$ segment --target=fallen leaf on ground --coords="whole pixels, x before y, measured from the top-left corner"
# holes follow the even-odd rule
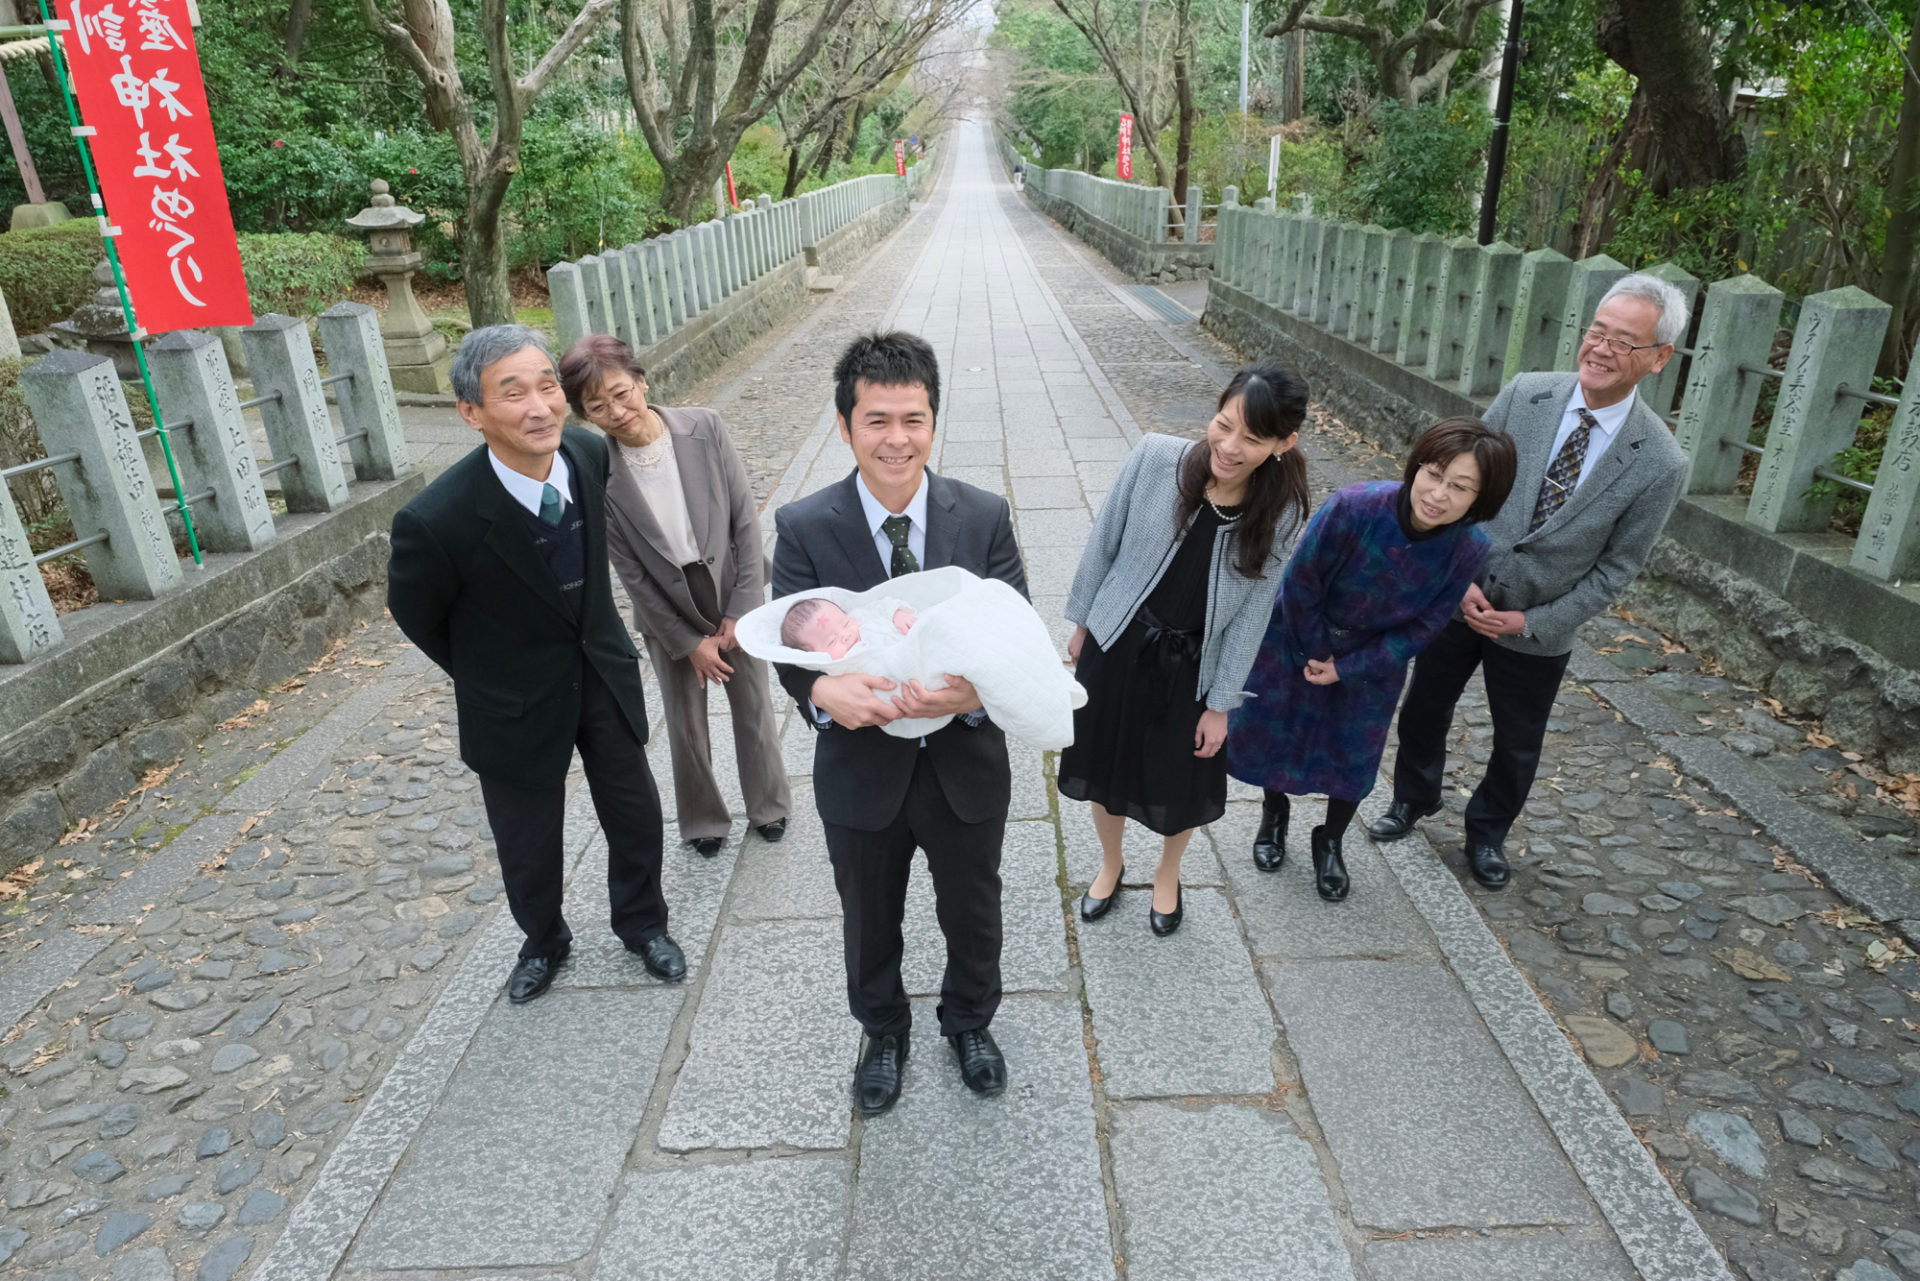
[[[1866,948],[1866,963],[1877,972],[1884,973],[1888,967],[1900,960],[1916,958],[1916,954],[1903,938],[1885,938],[1876,940]]]
[[[254,717],[269,711],[269,704],[265,699],[255,701],[236,715],[221,723],[216,728],[220,731],[229,731],[250,726]]]
[[[1754,981],[1790,982],[1793,977],[1790,971],[1750,949],[1728,947],[1713,950],[1713,954],[1741,977]]]

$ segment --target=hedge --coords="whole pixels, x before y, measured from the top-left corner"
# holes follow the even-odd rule
[[[346,298],[363,267],[368,252],[364,242],[329,233],[251,233],[238,236],[240,253],[249,288],[250,301],[256,315],[271,312],[293,315],[315,314]]]

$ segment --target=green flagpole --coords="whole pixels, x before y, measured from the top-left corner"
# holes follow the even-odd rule
[[[48,37],[55,73],[70,120],[71,127],[96,216],[101,222],[102,238],[113,274],[142,382],[174,490],[175,498],[196,567],[205,563],[157,397],[154,390],[142,342],[145,335],[138,325],[113,235],[106,234],[111,227],[87,142],[90,133],[83,125],[73,92],[68,68],[48,0],[38,0]]]

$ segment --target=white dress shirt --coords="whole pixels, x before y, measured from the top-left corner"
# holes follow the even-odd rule
[[[567,504],[573,501],[570,486],[570,470],[564,455],[557,450],[552,457],[552,468],[546,482],[536,480],[512,469],[505,464],[489,448],[488,457],[494,471],[510,495],[522,506],[537,517],[540,513],[545,485],[552,485]]]
[[[893,544],[882,527],[885,520],[896,514],[887,510],[865,485],[864,478],[856,472],[855,479],[857,492],[882,564],[892,577]],[[918,489],[900,514],[909,518],[908,546],[917,564],[925,569],[925,553],[928,487],[923,471]]]
[[[615,446],[661,531],[668,554],[676,565],[686,566],[702,559],[697,537],[692,526],[683,484],[675,457],[672,433],[664,428],[656,440],[644,447]]]
[[[1635,393],[1631,393],[1620,401],[1603,409],[1588,409],[1598,425],[1591,429],[1582,467],[1573,487],[1576,491],[1596,469],[1595,465],[1616,437],[1635,403]],[[1587,408],[1582,387],[1576,383],[1548,457],[1549,469],[1579,422],[1578,410]]]

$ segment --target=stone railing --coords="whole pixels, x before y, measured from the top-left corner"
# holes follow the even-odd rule
[[[241,333],[256,395],[240,399],[220,341],[204,331],[174,331],[149,344],[148,357],[157,397],[200,547],[210,553],[261,551],[277,537],[265,486],[271,477],[290,513],[335,511],[351,501],[340,447],[346,448],[356,479],[390,481],[409,473],[411,466],[374,308],[342,302],[321,315],[320,330],[331,374],[320,376],[305,321],[269,314]],[[60,349],[21,371],[21,385],[47,457],[0,472],[0,479],[49,470],[78,537],[35,556],[13,502],[0,500],[0,663],[24,664],[60,648],[65,637],[38,568],[45,561],[79,551],[103,600],[154,600],[180,587],[185,579],[168,521],[177,517],[166,470],[152,471],[142,441],[160,429],[137,431],[112,359],[100,354]],[[256,408],[272,457],[259,460],[245,410]],[[345,432],[337,435],[325,394],[334,385]]]
[[[1169,241],[1169,216],[1174,203],[1168,189],[1118,181],[1068,169],[1047,169],[1019,155],[1001,135],[995,134],[999,153],[1009,174],[1016,162],[1024,167],[1023,191],[1029,200],[1135,278],[1156,282],[1195,278],[1210,268],[1215,246],[1201,241],[1204,209],[1199,186],[1189,186],[1178,240]]]
[[[1775,691],[1790,708],[1820,713],[1843,695],[1864,700],[1865,710],[1845,730],[1856,745],[1890,745],[1917,711],[1903,684],[1920,665],[1920,590],[1905,583],[1920,565],[1920,365],[1897,399],[1870,390],[1890,307],[1852,286],[1801,299],[1784,368],[1771,368],[1785,297],[1752,275],[1711,284],[1693,328],[1663,372],[1642,381],[1638,393],[1671,428],[1691,459],[1688,494],[1668,526],[1668,539],[1630,601],[1635,609],[1763,684],[1777,667],[1797,674],[1797,692]],[[1376,439],[1402,446],[1437,416],[1480,412],[1501,385],[1519,371],[1573,370],[1580,340],[1603,293],[1629,269],[1604,254],[1574,263],[1550,248],[1531,251],[1315,218],[1262,200],[1253,207],[1222,206],[1205,324],[1246,351],[1275,350],[1298,366],[1322,402]],[[1883,461],[1871,485],[1840,473],[1835,456],[1854,446],[1867,412],[1891,412]],[[1839,491],[1848,489],[1868,494],[1860,535],[1853,539],[1829,529]],[[1761,394],[1769,382],[1778,390],[1764,446],[1748,442]],[[1675,265],[1648,268],[1696,301],[1700,282]],[[1736,494],[1746,455],[1758,455],[1749,497]]]
[[[548,285],[554,311],[556,336],[562,351],[587,333],[612,333],[640,353],[652,348],[791,262],[803,259],[834,234],[875,209],[896,205],[903,212],[932,157],[911,167],[905,180],[890,174],[864,176],[778,202],[763,194],[756,204],[736,213],[549,268]]]

